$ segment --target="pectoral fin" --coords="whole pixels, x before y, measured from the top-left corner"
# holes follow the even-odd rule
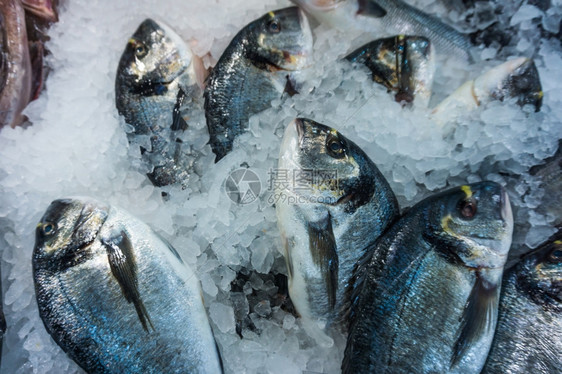
[[[358,0],[359,6],[357,13],[358,15],[362,15],[376,18],[380,18],[384,17],[388,12],[374,0]]]
[[[181,108],[186,97],[185,92],[181,89],[179,89],[175,105],[173,109],[173,119],[171,127],[171,131],[186,130],[188,125],[185,121],[181,115]]]
[[[102,239],[102,243],[106,249],[108,256],[110,267],[113,275],[117,280],[125,298],[129,303],[133,303],[144,330],[148,332],[148,324],[154,330],[153,326],[143,302],[141,300],[138,288],[137,269],[135,261],[133,248],[130,239],[123,230],[117,236],[107,239]]]
[[[485,334],[489,332],[492,326],[498,303],[498,296],[499,292],[497,284],[493,284],[485,280],[478,271],[476,274],[476,281],[467,300],[461,319],[461,323],[457,340],[455,344],[451,361],[451,368],[460,362],[463,357],[472,346]]]
[[[339,263],[335,239],[332,227],[331,217],[329,213],[326,218],[316,222],[312,222],[308,223],[308,230],[310,247],[314,263],[320,266],[321,271],[324,276],[330,308],[334,309],[336,302],[336,294],[338,286],[338,271]]]

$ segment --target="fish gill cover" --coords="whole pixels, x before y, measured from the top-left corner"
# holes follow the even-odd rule
[[[275,174],[292,184],[292,169],[281,175],[275,168],[284,127],[299,115],[338,129],[363,149],[388,180],[402,207],[411,206],[434,190],[488,179],[506,186],[513,206],[515,223],[514,254],[536,245],[553,233],[552,218],[533,209],[549,199],[539,187],[540,181],[528,173],[529,169],[555,153],[562,131],[562,52],[559,39],[560,5],[544,10],[524,0],[523,5],[478,2],[473,10],[454,3],[448,8],[441,1],[419,0],[411,3],[472,33],[474,41],[485,44],[471,50],[475,63],[470,66],[452,57],[438,57],[431,107],[464,82],[505,61],[520,56],[533,57],[541,78],[544,96],[541,112],[517,106],[516,99],[492,102],[439,129],[429,118],[429,110],[415,105],[403,108],[382,86],[374,85],[366,69],[356,69],[338,60],[370,39],[362,33],[346,34],[323,25],[314,27],[314,63],[298,90],[302,94],[273,100],[271,108],[250,118],[249,132],[239,137],[231,153],[215,166],[202,105],[194,108],[184,135],[198,156],[187,186],[154,187],[146,175],[151,169],[136,147],[128,146],[124,120],[113,105],[116,68],[125,44],[138,25],[147,17],[163,20],[191,45],[195,54],[205,56],[209,51],[216,61],[238,30],[269,11],[292,5],[287,0],[181,2],[174,1],[150,2],[95,2],[79,0],[66,2],[60,9],[60,22],[51,26],[48,63],[52,69],[41,97],[24,111],[34,125],[28,128],[4,129],[0,133],[0,236],[6,329],[2,370],[11,373],[75,373],[81,370],[50,338],[39,317],[34,294],[31,261],[35,227],[48,203],[62,196],[88,195],[129,210],[169,241],[196,272],[201,281],[205,302],[227,372],[339,372],[344,342],[336,339],[333,347],[320,347],[308,336],[285,301],[279,280],[287,273],[273,205],[285,203],[273,194]],[[225,182],[232,171],[249,167],[261,180],[260,194],[248,204],[238,205],[225,190]],[[253,180],[235,183],[244,195]]]

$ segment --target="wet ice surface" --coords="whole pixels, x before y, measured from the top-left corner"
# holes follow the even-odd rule
[[[507,186],[514,209],[516,224],[514,250],[517,254],[545,239],[553,230],[549,218],[532,211],[544,198],[536,180],[528,176],[528,169],[554,153],[562,133],[562,53],[558,40],[546,37],[559,31],[555,24],[562,13],[559,5],[547,10],[526,4],[522,8],[506,7],[498,17],[513,29],[510,46],[498,51],[499,43],[473,48],[476,63],[470,67],[453,59],[438,61],[433,103],[439,101],[467,79],[472,79],[485,70],[515,56],[533,57],[543,81],[544,100],[541,112],[536,113],[509,101],[492,103],[441,129],[432,123],[427,108],[401,107],[382,87],[373,85],[365,71],[336,60],[364,40],[365,35],[346,36],[322,26],[315,28],[315,65],[302,75],[301,95],[273,101],[272,108],[250,119],[250,132],[240,137],[234,151],[215,166],[201,107],[194,109],[185,138],[199,155],[186,189],[172,186],[154,188],[145,175],[151,169],[142,162],[137,146],[128,146],[123,124],[114,106],[115,69],[129,36],[146,16],[164,20],[187,40],[197,40],[194,51],[201,56],[210,51],[216,60],[238,29],[265,12],[290,5],[285,1],[253,1],[161,2],[138,1],[135,6],[125,2],[71,1],[61,10],[60,21],[50,29],[49,62],[53,69],[41,98],[25,111],[34,124],[31,128],[0,131],[0,245],[2,249],[3,296],[8,329],[4,342],[2,371],[13,373],[72,373],[81,371],[48,336],[38,315],[32,282],[31,261],[35,226],[51,200],[72,195],[88,195],[119,206],[138,216],[169,240],[199,275],[213,328],[228,372],[270,373],[339,372],[343,342],[338,340],[333,348],[319,348],[305,332],[285,301],[280,300],[279,280],[286,273],[271,195],[269,172],[276,167],[279,143],[285,126],[296,116],[304,116],[334,127],[364,148],[388,179],[403,208],[446,186],[489,179]],[[224,190],[224,179],[241,165],[254,171],[262,181],[260,198],[251,204],[235,205]],[[453,21],[465,19],[462,10],[449,10],[438,2],[419,0],[415,2]],[[491,24],[483,9],[480,16],[481,25]],[[462,26],[474,32],[474,20]]]

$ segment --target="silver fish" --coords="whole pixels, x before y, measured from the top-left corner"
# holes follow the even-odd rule
[[[333,129],[308,119],[296,118],[286,129],[280,151],[278,171],[287,175],[290,182],[277,181],[275,194],[278,225],[284,246],[289,278],[289,294],[294,305],[310,335],[323,345],[331,345],[330,327],[339,325],[341,316],[340,312],[346,304],[346,289],[357,261],[364,255],[364,251],[382,232],[397,215],[399,210],[396,199],[385,178],[365,153],[354,143]]]
[[[431,96],[431,88],[435,71],[434,52],[431,42],[425,37],[402,35],[398,35],[393,37],[376,40],[360,47],[345,57],[349,61],[366,65],[371,72],[374,81],[383,85],[390,91],[395,92],[395,98],[397,102],[412,102],[415,98],[422,106],[427,107]]]
[[[158,23],[151,19],[146,19],[140,25],[128,42],[119,62],[115,84],[116,104],[119,114],[123,115],[127,123],[132,126],[132,131],[128,131],[129,142],[134,142],[144,136],[149,138],[150,145],[143,152],[143,157],[154,166],[154,171],[149,175],[155,185],[159,186],[186,181],[191,160],[182,151],[182,143],[175,142],[180,133],[187,128],[187,120],[192,103],[201,96],[202,91],[198,85],[203,79],[205,72],[201,61],[172,29],[163,23]]]
[[[25,20],[24,8],[19,0],[1,0],[0,5],[0,128],[7,126],[14,127],[23,123],[25,119],[21,113],[31,99],[31,67]]]
[[[281,97],[289,82],[287,77],[295,70],[299,70],[308,65],[312,49],[312,34],[306,17],[302,11],[295,6],[270,12],[244,27],[233,39],[220,58],[209,77],[205,91],[205,111],[210,137],[210,143],[218,161],[231,151],[235,138],[247,130],[249,117],[268,108],[272,100]]]
[[[469,38],[450,26],[445,24],[435,17],[427,14],[420,10],[411,6],[400,0],[291,0],[313,16],[320,22],[343,31],[350,30],[356,30],[371,34],[377,38],[387,37],[400,34],[425,36],[435,45],[437,54],[453,54],[465,60],[471,60],[468,52],[470,45]]]
[[[33,254],[33,273],[39,313],[48,332],[62,349],[88,373],[181,373],[190,372],[221,373],[221,362],[202,301],[202,295],[198,279],[172,246],[157,235],[145,224],[124,211],[90,199],[62,199],[53,201],[37,226],[35,247]]]
[[[546,374],[562,372],[562,232],[560,231],[536,250],[528,254],[514,267],[507,272],[504,277],[496,332],[491,350],[482,374],[498,374],[502,373],[519,374],[529,373]]]
[[[494,334],[502,274],[512,240],[513,220],[508,196],[501,186],[492,182],[482,182],[476,184],[461,186],[429,197],[412,207],[380,237],[370,255],[363,259],[355,274],[350,319],[351,323],[342,368],[343,373],[479,373],[484,364]]]
[[[459,117],[474,109],[491,101],[517,98],[517,104],[521,106],[530,104],[534,107],[535,111],[539,111],[542,104],[543,93],[539,75],[533,60],[524,57],[520,57],[506,62],[487,71],[475,79],[467,81],[454,92],[433,108],[431,114],[433,119],[437,124],[442,125]]]

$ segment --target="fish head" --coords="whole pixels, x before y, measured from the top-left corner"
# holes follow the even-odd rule
[[[306,11],[312,14],[319,12],[327,12],[332,10],[338,7],[348,0],[290,0],[298,6],[302,8]]]
[[[117,75],[128,85],[158,84],[170,83],[187,69],[193,60],[193,54],[185,42],[173,30],[163,23],[158,23],[151,19],[145,19],[140,25],[128,42],[119,62]]]
[[[334,129],[311,120],[302,118],[297,118],[290,123],[285,132],[280,151],[279,168],[294,176],[294,183],[290,187],[293,193],[301,197],[302,201],[332,205],[340,204],[352,208],[362,205],[372,197],[375,188],[374,173],[375,166],[363,151],[357,145]]]
[[[254,22],[249,29],[255,38],[256,52],[256,59],[264,61],[282,70],[299,70],[311,64],[310,60],[312,53],[312,34],[307,17],[298,7],[290,7],[270,12]]]
[[[430,225],[429,236],[437,239],[439,243],[438,247],[443,250],[443,254],[450,259],[460,263],[467,267],[475,269],[485,268],[489,269],[502,268],[505,264],[512,239],[513,225],[513,218],[508,195],[502,186],[494,182],[487,181],[454,188],[430,198],[432,206],[427,212],[426,218]]]
[[[70,198],[68,199],[59,199],[52,202],[36,227],[36,237],[33,260],[35,265],[44,260],[52,264],[75,258],[85,248],[93,242],[105,221],[108,214],[109,207],[94,200],[78,198]]]
[[[555,303],[562,306],[562,231],[558,231],[555,235],[534,251],[526,255],[522,261],[518,266],[523,269],[517,272],[518,276],[518,284],[530,292],[542,305],[546,301]]]

